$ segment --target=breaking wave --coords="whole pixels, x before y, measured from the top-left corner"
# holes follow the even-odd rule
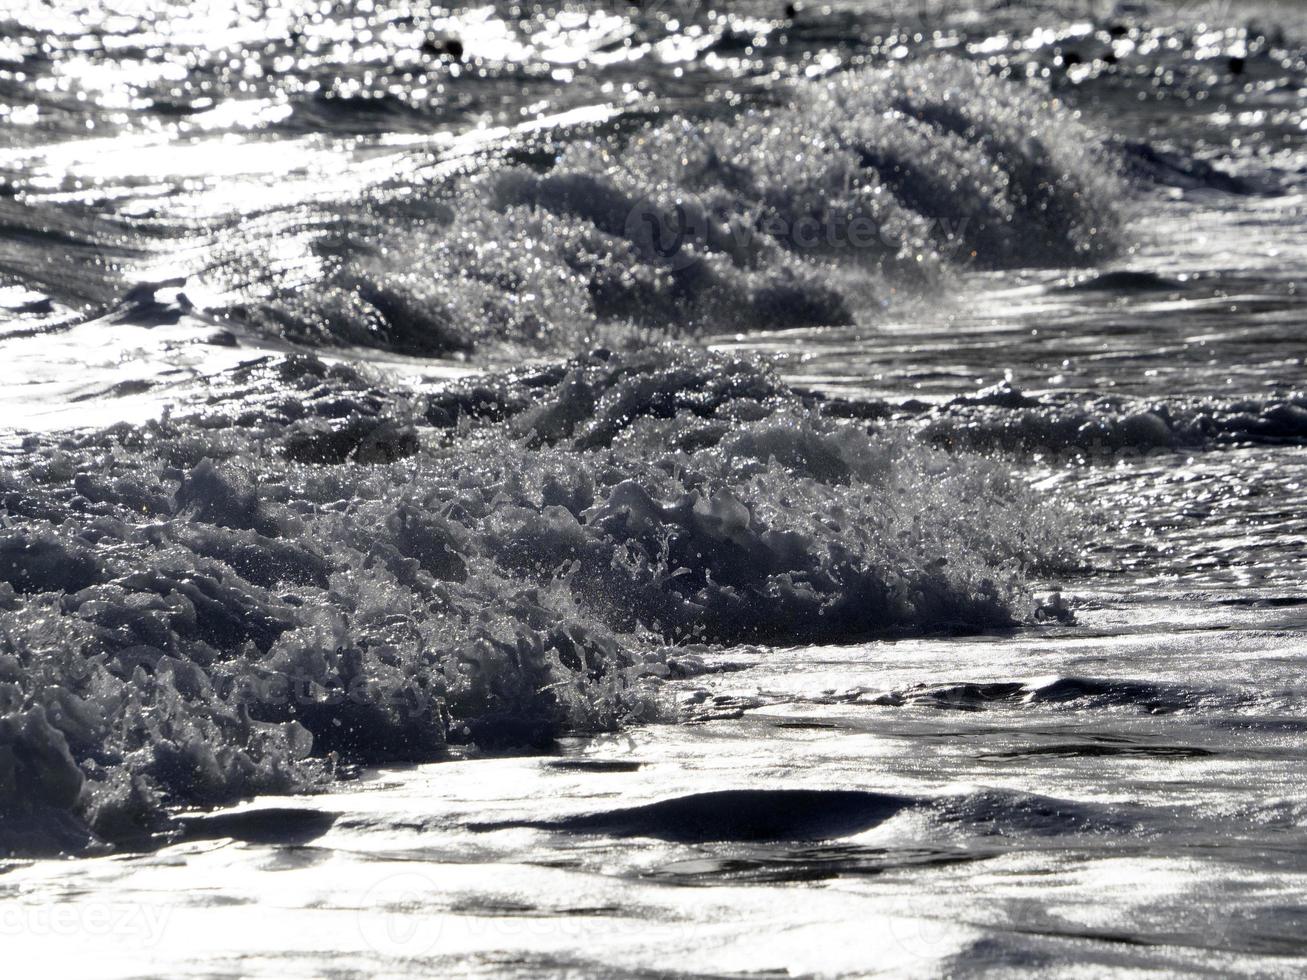
[[[1177,397],[1163,400],[1111,395],[1087,399],[1082,396],[1031,397],[1005,382],[921,414],[923,436],[932,443],[948,448],[980,451],[1033,452],[1082,458],[1185,449],[1254,444],[1300,445],[1307,441],[1307,394],[1296,390],[1261,398]]]
[[[1116,248],[1116,180],[1099,141],[1043,89],[995,79],[971,63],[939,57],[921,63],[798,83],[783,104],[726,120],[688,117],[572,139],[545,159],[515,165],[505,161],[423,192],[369,205],[339,219],[315,245],[321,276],[294,281],[235,305],[229,313],[273,335],[315,344],[352,344],[422,355],[459,355],[492,346],[571,351],[643,330],[674,335],[850,323],[937,285],[952,269],[1087,264]]]
[[[348,763],[433,758],[449,743],[539,744],[566,730],[592,731],[659,714],[655,683],[688,643],[845,640],[892,631],[968,630],[1007,625],[1026,605],[1022,572],[1076,561],[1067,515],[1042,502],[1001,464],[929,448],[911,435],[832,417],[754,363],[672,346],[619,355],[601,351],[555,367],[482,378],[426,394],[390,394],[357,368],[329,367],[310,354],[265,359],[220,378],[204,413],[51,442],[30,439],[20,468],[0,476],[0,499],[8,516],[0,547],[0,849],[29,852],[144,839],[162,827],[165,808],[309,786]]]
[[[1240,704],[1243,696],[1237,691],[1215,691],[1153,681],[1054,675],[1026,681],[969,682],[939,685],[916,685],[908,689],[877,695],[871,703],[886,706],[922,705],[943,710],[977,711],[996,706],[1068,706],[1075,710],[1113,708],[1125,708],[1153,714],[1168,714],[1218,703],[1228,706]],[[1053,751],[1062,751],[1064,747],[1054,746]]]

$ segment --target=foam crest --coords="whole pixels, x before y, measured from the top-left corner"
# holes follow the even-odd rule
[[[106,841],[141,840],[165,828],[167,808],[311,786],[347,763],[436,758],[449,743],[538,745],[565,731],[595,731],[659,715],[654,676],[684,643],[795,642],[1010,625],[1027,606],[1023,570],[1075,561],[1067,520],[998,464],[929,448],[906,434],[869,434],[861,423],[827,417],[754,362],[662,346],[619,356],[602,352],[550,368],[482,378],[426,394],[389,392],[358,371],[300,355],[246,366],[223,378],[204,413],[32,447],[21,470],[0,479],[8,526],[0,532],[0,798],[0,846],[27,853]],[[49,814],[65,832],[58,839],[29,837]]]
[[[501,164],[401,203],[365,207],[316,245],[326,275],[237,307],[236,314],[276,333],[301,341],[362,344],[417,354],[460,354],[492,346],[563,351],[640,330],[676,335],[853,323],[911,296],[939,288],[951,269],[1088,264],[1114,251],[1116,183],[1096,138],[1043,90],[990,77],[972,63],[943,58],[794,85],[783,104],[722,119],[684,117],[614,133],[576,136],[545,164]]]

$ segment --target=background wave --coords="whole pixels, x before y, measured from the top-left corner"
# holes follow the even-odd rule
[[[800,83],[784,105],[719,122],[686,117],[613,135],[571,140],[556,158],[538,166],[497,166],[435,191],[422,204],[410,199],[351,217],[315,247],[326,275],[281,286],[273,297],[235,307],[231,314],[277,336],[315,344],[347,343],[415,354],[466,353],[494,343],[538,350],[576,349],[601,337],[613,343],[623,327],[684,334],[845,324],[875,316],[902,296],[933,290],[951,269],[1079,265],[1110,255],[1117,246],[1116,185],[1100,143],[1043,91],[999,81],[966,61],[937,59],[905,67],[845,74],[834,81]]]

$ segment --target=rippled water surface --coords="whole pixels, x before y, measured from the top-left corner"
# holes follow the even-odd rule
[[[184,976],[1301,975],[1307,955],[1307,513],[1307,296],[1307,32],[1295,4],[1010,2],[522,4],[50,3],[0,8],[0,855],[0,934],[11,962],[92,976]]]

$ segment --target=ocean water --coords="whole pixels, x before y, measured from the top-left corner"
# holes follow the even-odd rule
[[[1294,3],[920,0],[815,3],[397,4],[48,2],[0,9],[0,934],[14,968],[96,976],[1298,976],[1307,961],[1307,515],[1307,300],[1307,22]]]

